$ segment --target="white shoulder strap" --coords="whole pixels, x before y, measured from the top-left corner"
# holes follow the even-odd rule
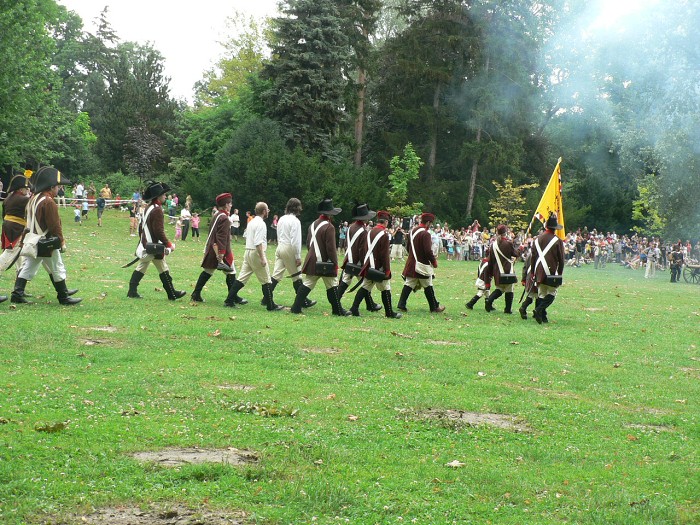
[[[493,246],[495,253],[496,251],[496,260],[499,270],[500,275],[501,274],[505,274],[504,273],[502,262],[502,258],[507,259],[503,253],[501,251],[498,246],[498,239],[497,239],[493,242]],[[511,263],[512,265],[512,260]]]
[[[374,239],[370,242],[370,232],[367,232],[367,238],[369,246],[364,261],[365,263],[369,260],[371,268],[375,268],[375,263],[373,255],[373,250],[378,242],[384,235],[386,231],[380,231]]]
[[[411,245],[414,258],[417,262],[417,260],[414,243],[414,238],[421,232],[426,231],[425,228],[418,228],[415,232],[411,233],[410,238]]]
[[[208,243],[213,232],[219,219],[222,215],[225,215],[223,213],[219,212],[214,219],[214,222],[211,227],[207,238],[204,245],[204,253],[206,253]]]
[[[147,225],[147,220],[151,212],[152,212],[156,205],[152,204],[147,210],[142,219],[142,227],[148,243],[152,243],[152,237],[149,229]]]
[[[363,228],[359,228],[354,234],[350,240],[346,252],[349,264],[353,264],[354,263],[352,251],[352,247],[355,242],[365,230]]]
[[[536,272],[538,266],[542,266],[546,274],[550,272],[549,267],[546,262],[545,257],[547,254],[556,243],[559,237],[554,236],[548,244],[544,250],[542,250],[539,244],[539,239],[535,239],[535,247],[538,253],[537,261],[533,269],[533,272]]]
[[[39,205],[42,201],[46,199],[45,195],[39,194],[33,198],[34,202],[32,206],[31,200],[28,204],[27,209],[28,228],[30,232],[35,233],[42,236],[46,233],[44,230],[40,229],[38,224],[36,221],[36,213]]]
[[[319,250],[318,244],[316,240],[316,235],[329,221],[323,221],[316,226],[313,223],[311,226],[311,231],[312,237],[311,242],[314,248],[317,262],[322,262],[321,257],[320,248]]]

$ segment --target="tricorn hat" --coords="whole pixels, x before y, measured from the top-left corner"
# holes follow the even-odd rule
[[[363,220],[369,220],[375,217],[377,213],[374,211],[369,210],[367,204],[356,204],[352,211],[352,220],[362,221]]]
[[[39,193],[45,191],[54,186],[59,185],[72,185],[71,181],[66,178],[60,171],[50,166],[44,166],[37,171],[32,177],[34,184],[34,192]]]
[[[555,230],[559,230],[563,229],[563,225],[559,224],[558,221],[558,217],[556,212],[552,212],[546,222],[545,227],[548,229]]]
[[[152,180],[144,192],[142,197],[144,201],[150,201],[170,191],[171,189],[167,184],[160,182],[154,182]]]
[[[321,201],[318,206],[318,212],[322,214],[333,216],[339,214],[343,210],[340,208],[335,208],[333,205],[332,199],[327,197]]]
[[[21,188],[29,188],[31,187],[28,179],[22,174],[16,174],[11,180],[7,191],[8,194],[17,190]]]

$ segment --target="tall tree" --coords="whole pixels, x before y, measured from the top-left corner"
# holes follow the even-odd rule
[[[269,116],[282,124],[288,144],[301,147],[307,151],[317,151],[328,158],[337,156],[333,149],[333,141],[346,117],[346,105],[345,94],[347,83],[342,71],[349,58],[349,47],[347,35],[341,30],[343,25],[335,0],[290,0],[281,8],[285,16],[274,19],[273,26],[272,58],[265,66],[261,75],[263,79],[269,79],[272,85],[263,95]]]

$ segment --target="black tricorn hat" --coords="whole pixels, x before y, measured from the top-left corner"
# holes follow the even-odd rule
[[[17,190],[21,188],[30,188],[31,186],[28,179],[22,174],[16,174],[11,180],[7,192],[8,194]]]
[[[49,166],[44,166],[37,171],[32,177],[34,185],[34,190],[37,194],[57,185],[72,185],[71,181],[66,178],[62,173],[53,167]]]
[[[558,217],[556,212],[552,212],[546,222],[545,227],[548,229],[555,230],[559,230],[563,229],[563,225],[559,224],[558,221]]]
[[[352,220],[370,220],[376,216],[376,212],[369,210],[367,204],[357,204],[352,210]]]
[[[142,195],[143,201],[150,201],[172,190],[167,184],[160,182],[154,182],[152,180]]]
[[[318,206],[318,212],[322,214],[329,215],[333,216],[339,214],[343,210],[340,208],[335,208],[331,198],[324,198]]]

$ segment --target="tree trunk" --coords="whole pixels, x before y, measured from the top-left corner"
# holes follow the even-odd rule
[[[478,165],[480,156],[479,152],[473,159],[471,174],[466,213],[467,218],[471,219],[476,186],[476,181],[478,173]],[[480,145],[482,130],[482,122],[480,118],[479,121],[476,138],[476,143]],[[490,57],[487,55],[485,65],[485,75],[488,75],[490,61]]]
[[[355,139],[356,147],[354,157],[354,164],[357,168],[361,167],[362,163],[363,133],[365,114],[366,79],[366,70],[360,67],[358,74],[358,84],[359,86],[358,93],[357,112],[355,120]]]
[[[433,104],[433,113],[434,119],[431,131],[430,144],[430,149],[428,159],[428,172],[429,178],[433,178],[436,161],[438,126],[438,118],[441,89],[441,83],[438,83],[435,90]]]

